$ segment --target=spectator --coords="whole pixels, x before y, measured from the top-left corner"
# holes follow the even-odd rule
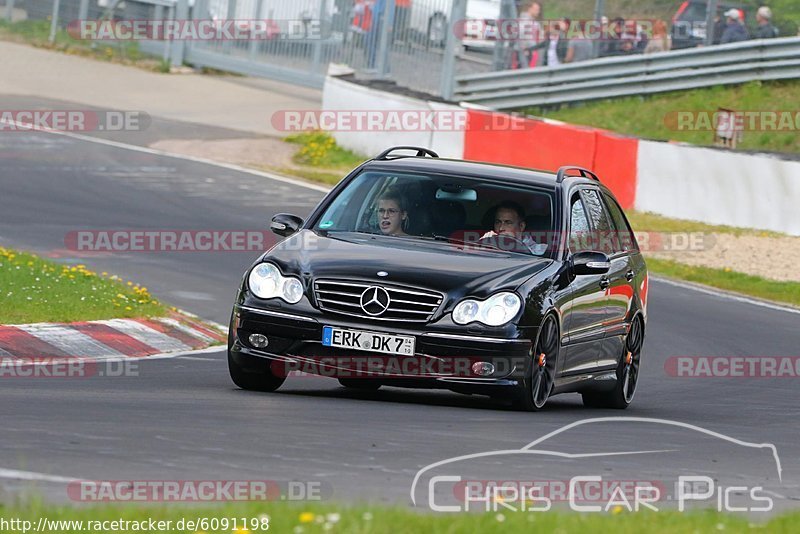
[[[520,14],[520,36],[530,36],[529,40],[522,41],[519,54],[517,60],[517,65],[511,68],[531,68],[540,63],[538,51],[532,49],[542,41],[542,30],[540,20],[542,8],[540,3],[534,0],[522,5],[528,6]]]
[[[543,65],[552,67],[559,65],[565,62],[569,46],[569,42],[564,31],[564,21],[551,21],[547,38],[543,41],[530,48],[531,53],[539,49],[545,49],[542,55],[543,59]]]
[[[772,12],[770,8],[766,6],[763,6],[758,9],[756,17],[758,27],[754,36],[755,39],[769,39],[778,37],[778,31],[776,27],[771,24]]]
[[[582,23],[577,23],[577,30],[574,35],[569,34],[569,43],[565,63],[572,63],[589,60],[594,58],[594,45],[591,38],[588,36],[589,28],[589,22]]]
[[[739,10],[735,9],[730,9],[724,14],[727,19],[727,24],[720,40],[720,44],[734,43],[744,41],[749,39],[748,32],[741,22],[741,14]]]
[[[667,51],[671,49],[671,37],[668,35],[666,23],[662,20],[656,20],[653,26],[653,33],[652,38],[647,45],[644,51],[645,54],[648,54]]]
[[[599,53],[600,57],[620,55],[622,52],[622,45],[623,41],[622,37],[624,33],[625,21],[622,17],[615,18],[608,26],[607,29],[603,34]]]

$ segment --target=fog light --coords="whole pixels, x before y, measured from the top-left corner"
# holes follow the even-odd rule
[[[268,338],[261,334],[251,334],[248,339],[251,345],[256,348],[264,348],[268,346]]]
[[[485,376],[493,374],[495,371],[495,367],[492,363],[486,362],[475,362],[471,367],[473,373],[480,376]]]

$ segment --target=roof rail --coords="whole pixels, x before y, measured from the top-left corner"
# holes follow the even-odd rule
[[[558,171],[556,181],[558,183],[563,183],[564,178],[568,177],[567,172],[571,170],[576,170],[580,172],[580,176],[586,178],[590,178],[600,182],[598,176],[593,172],[581,167],[575,166],[562,166]]]
[[[377,156],[376,155],[375,160],[383,160],[396,159],[402,157],[410,157],[408,156],[399,155],[392,158],[390,158],[391,153],[397,150],[417,150],[416,157],[422,157],[429,156],[435,158],[439,157],[437,153],[429,149],[421,147],[411,146],[394,146],[382,152]]]

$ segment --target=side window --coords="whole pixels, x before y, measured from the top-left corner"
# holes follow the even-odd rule
[[[609,217],[603,204],[598,191],[593,189],[584,189],[581,192],[592,226],[592,241],[594,245],[593,249],[611,255],[622,250],[616,241],[612,225]]]
[[[627,252],[634,251],[638,251],[638,246],[635,239],[635,236],[629,224],[617,202],[610,196],[604,193],[603,198],[613,221],[617,234],[617,240],[622,250]]]
[[[573,252],[587,251],[592,249],[591,245],[589,221],[582,201],[579,194],[574,194],[571,200],[570,228],[569,243],[569,249]]]

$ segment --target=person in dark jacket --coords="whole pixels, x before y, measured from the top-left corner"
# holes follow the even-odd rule
[[[769,39],[778,37],[778,30],[771,24],[772,12],[770,8],[766,6],[763,6],[758,9],[756,17],[758,27],[753,38],[756,39]]]
[[[727,25],[721,37],[720,44],[724,44],[745,41],[749,39],[749,35],[741,20],[741,15],[738,9],[729,9],[725,14],[727,21]]]
[[[529,55],[534,51],[543,49],[543,53],[540,53],[540,64],[544,66],[555,66],[564,64],[569,50],[569,40],[566,35],[563,21],[551,22],[550,30],[547,37],[543,41],[528,48]]]

